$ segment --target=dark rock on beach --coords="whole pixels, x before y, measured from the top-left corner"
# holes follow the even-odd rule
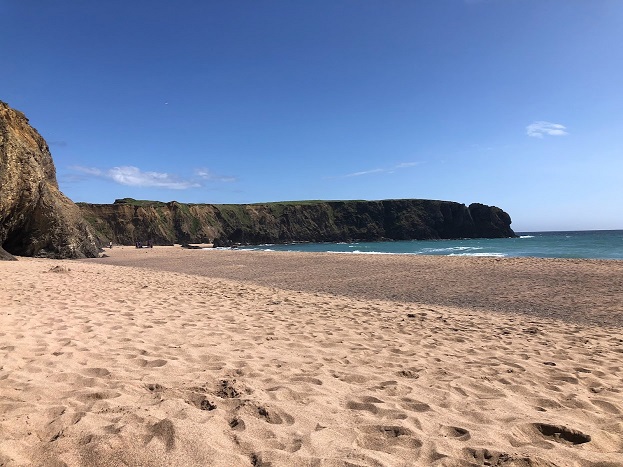
[[[7,252],[1,247],[0,248],[0,260],[16,261],[17,259],[13,256]]]

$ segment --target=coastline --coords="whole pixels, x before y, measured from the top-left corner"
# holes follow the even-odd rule
[[[20,258],[17,262],[0,263],[0,465],[617,466],[623,451],[622,334],[616,318],[601,324],[586,321],[579,314],[542,316],[519,311],[521,300],[505,310],[478,307],[497,302],[513,291],[524,300],[538,300],[587,280],[585,288],[559,301],[559,312],[576,309],[571,305],[583,295],[596,309],[618,316],[622,286],[611,279],[620,276],[621,264],[606,261],[426,257],[403,263],[403,258],[184,250],[176,246],[150,249],[116,248],[105,251],[111,257],[83,262]],[[463,307],[439,304],[452,288],[463,294]],[[480,295],[498,290],[501,299],[487,302],[467,292],[481,283]],[[496,282],[485,287],[491,278],[483,273],[495,267]],[[438,297],[438,303],[418,302],[422,297]],[[442,281],[428,296],[419,292]],[[598,287],[597,280],[612,278]]]

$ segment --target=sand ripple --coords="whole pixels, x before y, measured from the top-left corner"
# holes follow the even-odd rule
[[[357,298],[282,289],[180,273],[78,262],[25,259],[0,265],[0,465],[78,465],[357,466],[466,465],[543,466],[611,466],[623,464],[623,396],[621,392],[623,336],[619,328],[573,323],[533,316],[492,313],[446,306]],[[59,264],[68,269],[61,274],[48,272]]]

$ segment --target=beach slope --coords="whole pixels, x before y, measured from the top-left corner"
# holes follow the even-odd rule
[[[0,465],[93,466],[141,465],[296,466],[479,466],[615,466],[623,463],[622,331],[615,319],[603,325],[577,316],[565,320],[514,309],[496,310],[494,302],[472,302],[469,293],[461,306],[424,295],[419,302],[412,289],[440,286],[434,272],[419,274],[417,288],[395,282],[395,275],[382,276],[384,258],[379,258],[368,282],[372,291],[347,292],[349,282],[358,291],[365,269],[350,277],[343,256],[332,255],[333,269],[339,269],[343,291],[336,291],[328,261],[324,291],[321,276],[279,277],[280,256],[246,252],[216,252],[188,251],[173,247],[144,250],[113,248],[109,258],[76,262],[25,258],[0,265]],[[611,280],[609,290],[594,292],[590,287],[568,298],[569,303],[580,295],[604,314],[621,314],[621,284]],[[521,296],[532,297],[523,282],[503,283],[510,273],[499,273],[498,285],[522,307]],[[445,287],[461,291],[471,284],[466,274],[448,277]],[[589,264],[588,270],[618,272],[619,262]],[[531,272],[545,281],[548,262],[533,260]],[[236,270],[249,270],[243,280],[224,277]],[[310,261],[308,256],[287,254],[288,260]],[[203,263],[204,275],[185,273]],[[150,263],[160,256],[171,270]],[[444,262],[431,258],[429,265],[444,268]],[[472,262],[477,273],[484,262]],[[552,274],[551,284],[561,280]],[[102,263],[124,262],[126,266]]]

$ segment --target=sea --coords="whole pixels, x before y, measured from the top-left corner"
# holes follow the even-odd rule
[[[239,247],[243,250],[314,252],[328,252],[340,254],[391,254],[465,256],[506,257],[573,258],[623,260],[623,230],[600,230],[596,231],[523,232],[517,234],[518,238],[486,239],[431,240],[336,243],[304,243],[260,245]]]

